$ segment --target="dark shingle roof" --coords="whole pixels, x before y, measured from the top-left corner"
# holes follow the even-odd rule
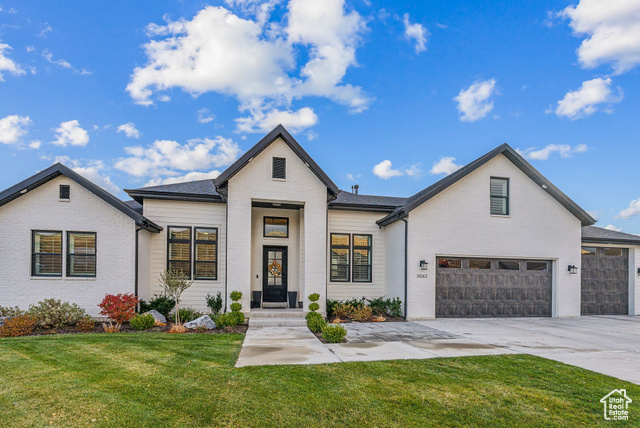
[[[400,206],[406,203],[407,198],[368,195],[354,194],[350,192],[340,190],[336,198],[330,202],[329,207],[330,209],[345,210],[359,210],[381,212],[391,212]]]
[[[594,226],[582,227],[582,242],[621,244],[627,244],[640,245],[640,236],[625,233]]]
[[[595,223],[595,220],[547,179],[511,147],[505,143],[423,190],[410,197],[404,205],[377,222],[381,226],[389,224],[399,219],[407,216],[409,212],[421,205],[497,156],[502,154],[546,192],[555,199],[577,218],[581,221],[582,226],[589,226]]]
[[[132,209],[140,214],[144,213],[143,212],[143,207],[141,204],[134,200],[127,200],[129,201],[124,201],[124,204],[128,206]]]
[[[216,190],[213,180],[208,179],[203,180],[147,187],[136,189],[124,189],[134,200],[142,204],[143,198],[158,199],[185,200],[193,201],[222,202],[222,198]]]

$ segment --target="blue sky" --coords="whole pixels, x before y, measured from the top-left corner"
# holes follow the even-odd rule
[[[520,150],[530,162],[575,201],[599,219],[598,224],[640,234],[639,126],[640,0],[519,2],[424,1],[420,2],[276,0],[90,2],[0,1],[0,188],[5,188],[60,160],[125,200],[124,188],[214,176],[281,121],[343,190],[358,182],[362,193],[409,196],[504,142]]]

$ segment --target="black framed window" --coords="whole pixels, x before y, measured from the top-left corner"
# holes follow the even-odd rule
[[[330,234],[330,282],[350,282],[350,246],[351,236],[348,234]]]
[[[493,215],[509,215],[509,178],[502,178],[490,177],[490,213]]]
[[[353,250],[352,261],[352,282],[372,282],[372,235],[352,234],[352,246]]]
[[[264,237],[281,238],[288,238],[289,226],[289,218],[277,217],[264,217],[264,224],[263,235]]]
[[[52,231],[34,230],[32,233],[32,263],[31,272],[32,276],[58,277],[62,277],[62,231]]]
[[[286,158],[276,157],[272,157],[272,178],[277,179],[282,179],[282,180],[286,179]]]
[[[191,227],[168,226],[168,233],[167,269],[181,271],[189,278],[191,278]]]
[[[96,232],[67,232],[67,277],[96,277]]]
[[[70,199],[70,186],[68,185],[60,185],[59,188],[59,199],[68,200]]]
[[[195,228],[194,235],[195,252],[194,257],[194,280],[217,280],[217,270],[218,228]]]

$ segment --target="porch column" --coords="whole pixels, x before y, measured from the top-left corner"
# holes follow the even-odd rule
[[[251,199],[246,197],[229,197],[227,201],[227,290],[227,309],[231,303],[229,296],[232,291],[239,291],[243,293],[241,304],[245,313],[250,312],[251,288]]]
[[[303,259],[304,287],[303,291],[304,295],[304,308],[307,312],[310,302],[308,296],[313,293],[317,293],[321,296],[319,302],[320,306],[319,312],[326,313],[326,242],[327,220],[327,207],[326,200],[323,196],[322,198],[314,198],[306,202],[304,209],[304,248]]]

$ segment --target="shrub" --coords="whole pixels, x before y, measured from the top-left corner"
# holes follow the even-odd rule
[[[81,332],[86,333],[92,332],[93,331],[95,327],[95,323],[91,318],[87,316],[79,320],[76,324],[77,329]]]
[[[178,315],[181,322],[189,322],[194,320],[201,316],[202,316],[202,314],[194,309],[195,308],[185,307],[187,308],[183,308],[179,309],[179,313]]]
[[[29,314],[36,318],[38,327],[47,329],[52,328],[57,328],[69,325],[74,325],[83,318],[88,316],[85,310],[76,304],[65,302],[55,299],[45,299],[37,304],[29,306]]]
[[[173,325],[168,332],[168,333],[177,334],[186,333],[187,331],[186,327],[185,327],[182,325]]]
[[[342,319],[345,319],[351,317],[352,311],[353,308],[347,304],[342,303],[344,304],[339,304],[334,310],[333,312],[335,317]]]
[[[175,301],[169,297],[165,295],[155,295],[148,303],[143,300],[140,301],[140,312],[144,313],[153,310],[157,311],[165,317],[169,317],[169,315],[175,307]]]
[[[305,317],[306,321],[308,322],[312,319],[322,319],[322,315],[316,312],[308,312]]]
[[[245,320],[245,317],[243,312],[238,311],[234,311],[230,313],[229,314],[229,318],[230,317],[232,321],[232,325],[231,326],[239,325],[243,325]]]
[[[100,314],[109,318],[119,324],[129,321],[135,314],[135,310],[139,300],[132,294],[116,294],[118,295],[107,294],[98,306],[101,308]]]
[[[364,297],[360,299],[353,298],[355,299],[347,300],[345,300],[344,303],[345,304],[352,308],[357,308],[363,306],[365,306],[365,299]]]
[[[223,301],[222,296],[220,292],[218,292],[215,297],[208,294],[207,293],[206,299],[206,303],[209,308],[210,308],[212,313],[216,315],[219,314],[222,309],[223,303]]]
[[[309,310],[313,312],[316,312],[320,307],[320,305],[316,302],[312,302],[309,306]]]
[[[242,309],[242,305],[239,303],[235,302],[230,305],[231,312],[237,312],[241,310]]]
[[[5,321],[5,322],[0,328],[0,337],[18,337],[32,334],[37,324],[37,320],[35,316],[26,314],[22,314],[11,318]]]
[[[120,323],[113,324],[110,321],[108,325],[105,323],[102,324],[103,328],[103,330],[107,333],[115,333],[120,331],[121,325]]]
[[[400,298],[397,297],[393,299],[388,299],[387,308],[387,312],[391,317],[398,318],[402,318],[404,310],[403,312],[402,302]]]
[[[12,307],[4,307],[0,306],[0,317],[8,317],[10,318],[26,314],[26,311],[20,310],[18,306]]]
[[[223,328],[232,326],[235,321],[231,319],[230,314],[231,313],[221,313],[223,314],[213,315],[212,319],[216,325],[217,328],[221,329]]]
[[[232,301],[237,302],[241,300],[243,293],[239,291],[233,291],[230,293],[230,297]]]
[[[319,317],[314,317],[307,320],[307,326],[312,332],[317,333],[321,332],[326,325],[328,324],[326,322],[318,313]]]
[[[310,295],[309,296],[309,300],[312,302],[316,302],[320,299],[320,295],[318,293],[314,293]]]
[[[372,310],[374,315],[379,316],[383,316],[387,314],[388,303],[389,299],[384,299],[384,297],[380,297],[372,299],[367,299],[369,306]]]
[[[336,307],[341,304],[339,300],[337,300],[327,299],[326,304],[327,312],[327,316],[332,318],[335,314],[334,312]]]
[[[359,306],[359,307],[352,309],[352,313],[351,316],[354,321],[360,322],[364,322],[368,321],[372,318],[373,314],[373,312],[371,308],[367,306]]]
[[[137,315],[131,318],[129,322],[132,328],[139,331],[149,329],[155,325],[155,318],[150,314],[140,314],[142,315]]]
[[[338,324],[331,324],[325,326],[322,330],[322,337],[326,342],[333,343],[340,343],[344,342],[347,332],[345,328]]]

